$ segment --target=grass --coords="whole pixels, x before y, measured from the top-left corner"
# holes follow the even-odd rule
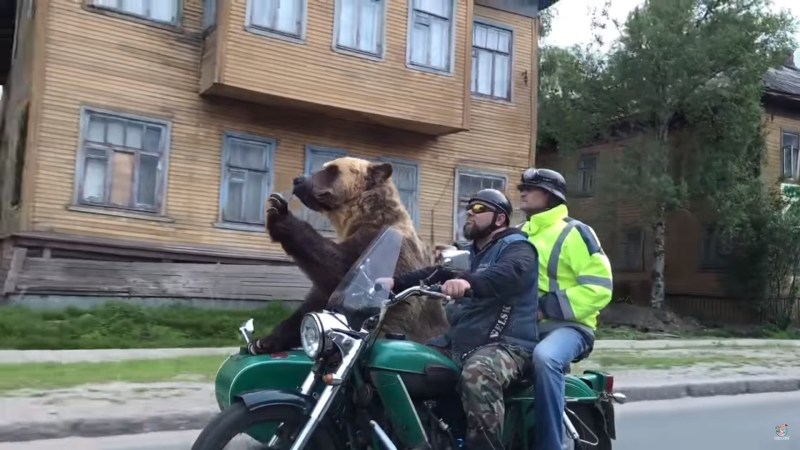
[[[181,306],[141,307],[118,302],[110,303],[90,309],[71,308],[57,311],[37,311],[17,306],[0,306],[0,349],[98,349],[121,348],[175,348],[237,346],[241,343],[237,328],[244,321],[253,316],[257,334],[265,334],[290,313],[277,303],[263,308],[252,310],[233,310],[205,309]]]
[[[144,383],[166,381],[178,378],[188,378],[192,381],[212,381],[219,367],[226,358],[223,354],[213,356],[194,356],[169,359],[133,360],[112,362],[52,363],[0,364],[0,393],[21,389],[34,389],[39,390],[63,388],[92,383],[127,382]]]
[[[782,330],[772,326],[756,327],[743,327],[729,326],[731,327],[711,328],[706,330],[702,333],[672,333],[683,339],[713,339],[736,338],[779,339],[784,339],[789,340],[800,339],[800,328],[793,328]],[[663,334],[655,333],[646,333],[631,327],[622,326],[618,327],[604,327],[600,326],[596,332],[597,339],[649,340],[664,338]]]

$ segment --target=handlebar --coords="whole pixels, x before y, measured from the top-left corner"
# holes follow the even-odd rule
[[[441,284],[436,284],[428,286],[423,285],[419,286],[414,286],[406,289],[395,295],[392,303],[399,302],[412,295],[420,294],[442,299],[448,302],[453,300],[450,296],[446,295],[441,292]],[[470,297],[474,294],[472,288],[465,291],[464,297]],[[373,290],[379,291],[385,288],[377,282]]]

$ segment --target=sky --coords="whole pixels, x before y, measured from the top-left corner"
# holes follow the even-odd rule
[[[590,29],[592,10],[600,10],[605,2],[601,0],[561,0],[551,7],[555,15],[550,33],[542,42],[547,45],[568,46],[575,44],[583,45],[589,43],[593,37]],[[611,0],[609,15],[618,21],[623,22],[631,10],[637,6],[642,4],[644,0]],[[772,5],[779,9],[787,9],[800,21],[800,0],[772,0]],[[618,33],[612,23],[602,34],[606,42],[618,37]],[[800,47],[795,53],[795,61],[800,62]],[[800,32],[798,32],[797,41],[800,42]]]

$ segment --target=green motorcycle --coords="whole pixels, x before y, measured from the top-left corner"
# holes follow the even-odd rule
[[[252,318],[239,329],[247,345],[225,360],[216,374],[216,399],[221,412],[199,433],[192,450],[220,450],[226,448],[265,448],[330,450],[359,449],[428,449],[443,450],[464,448],[465,416],[456,388],[459,380],[459,369],[453,361],[433,348],[405,339],[405,335],[381,333],[381,327],[386,310],[413,296],[424,296],[434,301],[451,301],[436,285],[413,287],[394,295],[377,280],[393,276],[403,238],[397,230],[389,228],[378,236],[351,269],[331,296],[326,310],[306,314],[301,325],[301,349],[267,355],[251,355],[247,349],[254,329]],[[613,401],[624,402],[625,395],[613,392],[613,376],[597,371],[585,371],[581,376],[567,375],[565,393],[568,404],[563,416],[571,448],[611,449],[611,439],[616,439]],[[505,449],[532,449],[535,419],[533,411],[533,387],[528,380],[520,380],[506,391],[504,433]],[[443,252],[443,266],[456,270],[469,268],[469,252],[454,249]],[[235,447],[239,435],[249,442]]]

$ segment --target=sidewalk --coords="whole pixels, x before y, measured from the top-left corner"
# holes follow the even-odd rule
[[[218,411],[214,397],[213,384],[188,381],[140,384],[126,383],[111,383],[45,391],[14,391],[0,398],[0,442],[80,436],[99,436],[202,428]],[[611,373],[615,376],[615,391],[625,393],[630,401],[680,398],[688,396],[705,396],[800,390],[800,341],[715,340],[675,341],[597,341],[595,354],[572,370],[578,376],[584,369],[594,367],[604,358],[629,353],[644,361],[648,358],[680,358],[689,355],[740,355],[743,359],[757,355],[766,359],[754,360],[759,364],[750,364],[722,358],[718,361],[687,365],[682,367],[612,369]],[[0,351],[0,363],[59,361],[65,362],[163,358],[203,354],[220,354],[220,360],[236,348],[209,349],[112,350],[104,351]]]

